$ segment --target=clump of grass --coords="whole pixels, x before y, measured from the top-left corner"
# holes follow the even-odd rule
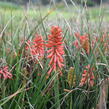
[[[81,12],[76,14],[74,19],[67,19],[60,17],[56,19],[53,18],[52,21],[48,21],[49,16],[52,12],[51,10],[47,13],[45,15],[40,13],[40,16],[34,16],[34,19],[26,14],[24,16],[20,16],[21,20],[12,18],[16,13],[12,13],[8,19],[8,23],[4,21],[5,16],[1,15],[1,19],[0,30],[1,31],[0,38],[0,71],[3,66],[9,66],[9,72],[14,76],[10,79],[4,80],[1,74],[0,83],[1,81],[0,88],[0,107],[7,109],[22,109],[24,108],[37,109],[91,109],[95,108],[101,103],[106,104],[105,97],[103,102],[98,102],[103,100],[102,99],[101,95],[105,93],[106,96],[106,92],[108,80],[109,70],[109,60],[108,56],[109,46],[108,42],[109,36],[108,31],[106,32],[100,27],[101,19],[95,23],[99,24],[95,26],[95,28],[91,25],[90,19],[88,15],[89,10],[83,7],[79,7],[77,12],[80,8]],[[46,46],[49,37],[50,41],[54,40],[47,35],[51,34],[50,29],[52,25],[56,25],[62,28],[63,35],[62,40],[64,48],[64,56],[62,57],[58,55],[59,57],[64,58],[64,62],[63,62],[65,66],[55,71],[55,68],[48,77],[47,73],[50,69],[49,62],[50,61],[47,57],[47,51],[49,50],[45,45],[45,52],[44,56],[39,59],[38,57],[33,55],[34,53],[30,53],[31,49],[35,47],[34,44],[34,38],[37,33],[43,36],[43,42]],[[61,69],[63,71],[62,75],[57,75]],[[51,45],[55,45],[53,49],[55,49],[58,44],[54,44],[55,40]],[[62,38],[58,36],[59,40],[55,42],[58,42]],[[26,50],[27,44],[30,49]],[[61,49],[59,52],[62,52],[62,47]],[[17,21],[17,27],[15,24]],[[104,85],[106,79],[106,85]],[[30,43],[32,41],[33,45]],[[55,32],[51,33],[54,34]]]

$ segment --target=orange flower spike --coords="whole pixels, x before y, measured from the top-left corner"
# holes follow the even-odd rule
[[[86,70],[84,70],[82,76],[82,78],[80,82],[80,86],[84,86],[82,85],[86,84],[88,76],[87,72],[88,73]]]
[[[33,45],[34,43],[33,47],[35,51],[35,55],[38,55],[38,58],[42,57],[43,55],[44,57],[44,41],[42,37],[43,36],[41,36],[37,34],[36,35],[36,36],[33,41]]]
[[[89,40],[89,38],[87,34],[81,36],[79,33],[75,33],[76,38],[78,38],[74,41],[73,45],[77,47],[75,48],[83,48],[86,52],[88,55],[90,51]],[[80,46],[79,44],[80,42]]]
[[[94,78],[95,80],[94,73],[93,72],[94,68],[90,68],[90,65],[87,65],[85,68],[87,69],[83,71],[82,78],[80,82],[80,86],[82,86],[86,84],[88,81],[88,85],[92,87],[94,84]]]
[[[62,37],[62,29],[60,27],[56,26],[52,26],[51,30],[51,34],[49,35],[48,36],[48,43],[45,45],[50,49],[47,51],[48,55],[47,58],[51,59],[50,60],[49,64],[51,68],[50,69],[48,72],[48,75],[50,75],[52,71],[59,71],[59,74],[62,75],[61,69],[63,68],[64,64],[63,65],[64,60],[62,56],[63,54],[64,56],[64,46],[61,44],[63,44]]]
[[[90,51],[89,43],[89,39],[87,34],[80,37],[80,43],[82,47],[86,52],[88,55]]]
[[[104,33],[101,38],[101,43],[102,43],[104,47],[104,51],[107,52],[108,52],[109,48],[109,37],[107,33]]]
[[[35,56],[37,56],[39,59],[43,57],[44,55],[44,51],[45,53],[44,48],[44,41],[41,35],[36,34],[36,35],[32,42],[30,41],[28,41],[28,45],[26,46],[26,50],[29,50],[30,51],[30,55]]]

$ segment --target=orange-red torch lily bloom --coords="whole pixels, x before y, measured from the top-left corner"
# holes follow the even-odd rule
[[[82,86],[88,82],[88,85],[92,87],[94,84],[94,79],[95,79],[93,71],[94,69],[89,66],[91,65],[89,65],[84,68],[86,68],[83,72],[81,81],[80,82],[80,86]]]
[[[48,41],[47,46],[49,49],[47,52],[49,55],[46,57],[50,59],[49,66],[50,64],[50,70],[48,71],[48,75],[50,75],[52,71],[59,71],[60,75],[62,75],[61,69],[63,68],[64,64],[63,65],[64,60],[62,55],[64,55],[64,46],[62,45],[63,43],[62,33],[62,29],[60,27],[56,26],[52,26],[51,30],[51,34],[49,35],[48,36]]]
[[[34,37],[33,41],[31,41],[29,40],[27,44],[26,49],[30,51],[30,55],[33,56],[35,56],[39,59],[43,57],[44,55],[44,41],[41,35],[36,34],[35,39]]]
[[[73,45],[77,48],[83,48],[86,52],[88,55],[90,51],[89,38],[87,34],[83,35],[78,34],[80,33],[75,33],[76,38],[77,38],[73,43]]]

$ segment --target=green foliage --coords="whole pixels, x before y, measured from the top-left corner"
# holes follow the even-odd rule
[[[96,3],[94,1],[90,0],[88,0],[86,3],[87,6],[95,6]]]
[[[87,10],[83,7],[78,7],[76,8],[68,7],[74,11],[67,13],[67,17],[65,16],[67,12],[61,13],[63,12],[63,8],[59,10],[54,10],[53,13],[57,13],[52,15],[51,9],[47,14],[47,9],[43,8],[39,11],[33,10],[26,11],[26,15],[22,10],[16,10],[12,11],[1,9],[0,20],[0,67],[3,65],[8,65],[10,70],[13,75],[13,79],[4,80],[0,77],[0,108],[7,109],[66,109],[94,109],[98,103],[101,91],[101,87],[100,85],[102,81],[109,76],[109,60],[108,52],[106,52],[104,47],[99,38],[104,34],[104,30],[101,25],[102,20],[104,13],[105,15],[105,10],[101,11],[100,15],[98,17],[99,10],[98,8],[92,8]],[[47,53],[42,60],[36,61],[32,61],[31,58],[27,57],[25,46],[25,42],[27,43],[28,39],[32,39],[36,33],[43,35],[43,39],[47,41],[47,36],[50,32],[51,25],[59,25],[63,30],[63,38],[65,50],[64,61],[65,59],[65,65],[63,69],[62,68],[63,74],[62,76],[57,76],[56,72],[52,72],[51,76],[48,78],[47,72],[49,69],[49,64],[48,66],[49,61],[46,57]],[[98,37],[98,41],[95,46],[91,49],[90,54],[86,54],[84,49],[76,49],[73,43],[76,39],[75,32],[80,32],[81,35],[83,35],[87,32],[90,37],[91,42],[95,37]],[[89,87],[87,83],[83,86],[79,85],[81,80],[84,67],[89,64],[94,67],[94,74],[95,78],[94,81],[94,87]],[[96,13],[95,10],[96,9]]]
[[[21,7],[15,4],[7,2],[1,2],[0,0],[0,7],[1,9],[10,10],[14,10],[21,9]]]
[[[91,6],[89,7],[95,6],[96,2],[95,2],[91,0],[82,0],[84,1],[80,0],[76,0],[75,2],[79,3],[77,4],[82,4],[84,7],[84,5]]]

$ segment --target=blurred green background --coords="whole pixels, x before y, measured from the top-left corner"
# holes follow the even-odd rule
[[[41,4],[45,5],[52,1],[52,0],[0,0],[1,1],[7,2],[11,2],[19,4],[25,4],[29,2],[37,3],[41,3]],[[87,2],[87,5],[92,6],[96,4],[99,4],[101,2],[101,0],[53,0],[55,2],[60,2],[65,1],[70,4],[71,2],[75,2],[79,4],[82,2]],[[103,2],[108,2],[108,0],[102,0],[102,3]]]

